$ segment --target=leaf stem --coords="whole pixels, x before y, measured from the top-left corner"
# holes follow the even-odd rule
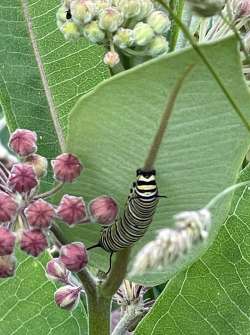
[[[171,28],[170,31],[171,31],[170,35],[169,50],[170,52],[175,50],[176,46],[180,31],[180,28],[178,24],[177,25],[175,20],[172,20],[171,24]],[[184,0],[171,0],[170,3],[170,7],[171,7],[173,11],[175,11],[177,16],[180,17],[181,17],[183,9],[184,4]]]
[[[182,23],[182,22],[168,4],[166,4],[164,0],[155,0],[159,3],[167,10],[180,27],[187,39],[190,43],[193,48],[197,53],[205,64],[212,75],[220,87],[230,103],[235,111],[238,115],[248,131],[250,131],[250,124],[245,117],[230,94],[227,90],[216,72],[213,67],[207,59],[205,55],[201,49],[199,47],[193,38],[185,24]]]
[[[40,198],[45,199],[53,195],[59,191],[64,185],[64,184],[65,183],[62,182],[58,183],[55,187],[48,191],[47,192],[36,195],[33,199],[35,200],[40,199]]]
[[[145,162],[143,170],[148,171],[152,170],[155,161],[162,141],[164,135],[174,108],[175,103],[179,92],[183,84],[185,79],[188,75],[192,69],[194,65],[190,65],[186,70],[182,76],[178,81],[170,94],[165,111],[162,116],[158,130],[155,136],[147,157]]]

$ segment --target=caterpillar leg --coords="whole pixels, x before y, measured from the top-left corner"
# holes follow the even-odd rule
[[[112,257],[114,253],[115,252],[111,252],[110,254],[109,261],[109,268],[107,272],[105,273],[106,277],[109,273],[111,269],[112,265]]]

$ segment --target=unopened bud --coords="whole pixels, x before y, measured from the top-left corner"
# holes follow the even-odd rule
[[[11,136],[9,142],[9,146],[14,152],[20,156],[26,156],[30,154],[35,152],[37,149],[36,140],[37,142],[37,136],[35,132],[25,129],[17,129]]]
[[[154,7],[153,2],[150,0],[142,0],[141,3],[140,13],[139,13],[137,17],[138,21],[142,20],[143,19],[148,16],[153,9]]]
[[[15,192],[21,193],[25,193],[29,192],[34,188],[37,186],[38,182],[35,172],[32,166],[27,165],[29,164],[18,163],[18,164],[13,165],[8,181],[8,183],[11,189]]]
[[[118,206],[116,202],[112,197],[104,196],[100,196],[90,202],[89,206],[89,210],[91,215],[94,220],[103,225],[108,225],[112,223],[114,221],[118,214]]]
[[[130,47],[134,42],[134,31],[130,29],[120,28],[119,29],[116,33],[113,38],[114,43],[121,49],[124,49]]]
[[[119,54],[118,53],[113,51],[111,51],[107,52],[104,56],[104,59],[103,60],[105,64],[112,68],[113,67],[118,64],[119,64],[120,60]]]
[[[73,0],[71,4],[71,9],[72,19],[78,24],[85,24],[91,21],[95,14],[95,7],[94,3],[90,0]]]
[[[136,16],[139,15],[141,7],[141,1],[139,0],[119,0],[118,3],[118,7],[121,11],[125,19],[131,18]]]
[[[154,36],[154,32],[150,25],[146,23],[140,22],[135,26],[134,30],[135,38],[135,43],[139,46],[144,46],[146,45],[152,40]]]
[[[83,168],[83,167],[81,163],[77,157],[72,154],[64,153],[55,158],[56,159],[51,162],[53,168],[54,174],[55,179],[56,179],[63,182],[72,182],[80,175]]]
[[[249,16],[250,14],[250,0],[240,0],[239,3],[238,15],[241,16]]]
[[[0,191],[0,223],[4,223],[9,222],[16,216],[17,212],[18,206],[14,199],[8,194]]]
[[[15,244],[15,238],[16,240],[14,233],[4,227],[0,227],[0,256],[3,256],[12,254],[14,250]]]
[[[10,255],[11,256],[0,256],[0,278],[6,278],[14,276],[15,272],[16,264],[16,259],[14,256]]]
[[[147,19],[147,23],[149,24],[156,34],[164,34],[169,29],[170,25],[170,21],[166,13],[162,11],[153,11],[149,16]]]
[[[224,7],[226,2],[225,0],[187,0],[190,4],[193,11],[195,12],[199,15],[205,17],[210,17],[216,15],[220,13]]]
[[[77,242],[75,242],[61,247],[60,254],[60,260],[65,266],[68,270],[74,272],[78,272],[82,270],[87,264],[88,262],[88,258],[87,251],[83,243]]]
[[[80,33],[79,29],[76,23],[70,21],[66,21],[62,26],[58,25],[61,31],[64,35],[64,38],[67,40],[71,41],[79,39],[81,34]]]
[[[25,212],[26,217],[30,226],[42,229],[46,229],[49,228],[50,224],[51,224],[53,219],[55,216],[55,211],[52,205],[42,199],[38,199],[30,204],[26,209]]]
[[[148,52],[151,57],[156,57],[167,52],[169,47],[168,42],[164,36],[155,36],[148,46],[147,49]]]
[[[20,248],[28,254],[33,256],[36,257],[45,250],[48,246],[47,238],[46,237],[42,231],[37,229],[33,229],[35,230],[28,230],[23,232],[21,236],[20,243]]]
[[[95,43],[99,43],[103,41],[105,37],[105,34],[100,28],[97,21],[91,21],[89,24],[85,25],[83,29],[84,35],[90,42]]]
[[[67,195],[64,195],[58,207],[57,212],[58,217],[66,223],[71,226],[81,222],[82,221],[84,221],[87,217],[86,207],[85,202],[84,202],[82,197],[78,197],[72,196],[65,194]]]
[[[67,284],[70,273],[66,268],[59,258],[56,258],[51,260],[47,263],[46,270],[46,274],[48,278],[48,279],[61,282]]]
[[[115,32],[123,22],[123,17],[120,11],[118,10],[114,7],[110,7],[105,9],[99,14],[99,24],[100,28],[106,31],[111,32]]]
[[[67,23],[67,16],[66,18],[67,8],[65,6],[61,6],[61,8],[60,6],[56,14],[56,18],[58,22],[58,26],[60,26],[64,24],[66,21]]]
[[[79,302],[82,288],[80,287],[75,287],[68,285],[67,285],[60,288],[55,292],[55,296],[54,296],[56,304],[61,308],[64,309],[72,311],[73,310],[76,308]]]
[[[40,178],[46,175],[47,172],[48,162],[46,158],[40,155],[36,154],[31,154],[33,155],[29,155],[25,160],[25,164],[32,166],[36,174],[37,178],[41,179]]]
[[[99,13],[103,10],[112,6],[112,0],[95,0],[96,12]]]

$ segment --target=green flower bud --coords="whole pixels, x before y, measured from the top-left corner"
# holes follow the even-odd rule
[[[110,7],[101,11],[101,12],[99,15],[99,24],[100,28],[107,31],[112,32],[116,31],[123,22],[123,16],[119,10],[114,7]]]
[[[93,21],[86,25],[85,25],[83,29],[84,35],[87,39],[93,43],[99,43],[103,41],[105,37],[105,33],[100,29],[97,21]]]
[[[112,6],[112,0],[96,0],[95,3],[96,8],[96,12],[99,13],[104,9],[108,8]]]
[[[189,4],[190,3],[192,10],[198,14],[199,15],[205,17],[210,17],[220,13],[223,8],[224,8],[226,1],[227,0],[188,0]]]
[[[130,29],[120,28],[114,36],[113,39],[114,43],[121,49],[123,49],[129,47],[133,44],[135,39],[134,36],[134,31]]]
[[[71,3],[71,12],[73,21],[78,24],[85,24],[91,21],[95,14],[95,6],[93,2],[89,0],[73,0]]]
[[[142,20],[143,19],[149,15],[152,10],[153,10],[154,6],[151,0],[142,0],[141,2],[141,6],[140,11],[137,17],[138,21]]]
[[[170,21],[166,13],[162,11],[153,11],[149,16],[147,19],[147,23],[153,28],[154,32],[158,34],[162,34],[166,32],[169,29],[170,25]]]
[[[144,46],[148,44],[153,38],[154,36],[154,32],[150,25],[146,23],[138,22],[140,23],[137,23],[134,29],[135,39],[135,43],[139,46]]]
[[[62,25],[60,29],[62,33],[63,33],[66,40],[76,40],[80,38],[80,33],[79,28],[75,23],[71,21],[68,21]]]
[[[164,36],[157,36],[153,38],[153,40],[149,43],[148,48],[147,50],[149,55],[152,57],[156,57],[167,52],[169,47],[168,42]]]
[[[120,0],[118,3],[118,7],[121,11],[122,12],[125,19],[131,18],[136,16],[139,15],[141,8],[141,0]]]
[[[56,14],[56,18],[58,23],[59,29],[60,27],[60,26],[66,22],[67,20],[66,16],[67,8],[65,6],[61,6],[61,8],[60,6]],[[60,24],[61,22],[61,25]]]
[[[105,64],[111,67],[111,68],[118,64],[120,61],[120,59],[119,54],[113,51],[110,51],[106,53],[103,60]]]

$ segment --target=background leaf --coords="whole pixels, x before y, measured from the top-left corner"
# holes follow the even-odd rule
[[[136,331],[136,335],[163,335],[167,333],[172,335],[179,334],[188,335],[201,333],[205,335],[219,334],[224,335],[249,335],[250,323],[250,255],[249,249],[250,239],[250,215],[249,211],[250,191],[246,186],[235,192],[231,209],[228,217],[213,245],[201,259],[192,266],[169,282],[150,314],[143,320]],[[250,181],[250,165],[248,165],[241,174],[238,182]]]
[[[46,280],[44,266],[50,258],[45,254],[37,259],[31,257],[27,257],[24,253],[18,252],[16,253],[19,263],[15,278],[0,281],[0,294],[1,298],[0,309],[0,334],[11,335],[82,335],[87,334],[87,321],[85,311],[81,303],[75,311],[69,312],[61,309],[56,306],[54,302],[54,293],[57,287],[53,282]]]
[[[235,182],[240,166],[249,144],[249,134],[217,84],[193,49],[158,58],[134,69],[118,75],[98,86],[94,92],[79,100],[74,108],[70,117],[68,150],[78,154],[87,168],[80,179],[67,189],[68,192],[84,196],[87,201],[101,194],[108,194],[115,197],[122,207],[126,199],[137,168],[142,166],[171,89],[190,63],[196,66],[186,81],[177,101],[176,107],[156,163],[160,193],[169,197],[161,200],[154,220],[147,234],[133,249],[133,255],[147,242],[153,239],[157,230],[172,225],[172,215],[182,210],[201,208],[216,194]],[[250,120],[249,106],[250,102],[249,95],[242,77],[238,50],[235,39],[231,38],[202,47],[204,52],[242,112]],[[199,246],[192,251],[189,256],[162,272],[151,272],[133,279],[137,282],[154,285],[165,281],[200,255],[214,239],[221,224],[225,219],[230,203],[230,196],[214,210],[214,224],[208,243]],[[70,239],[77,240],[81,239],[89,246],[96,243],[100,235],[100,226],[92,224],[70,229],[60,225]],[[101,250],[96,249],[91,252],[90,260],[92,264],[104,270],[108,269],[108,254]]]
[[[109,76],[108,71],[103,64],[102,59],[103,49],[95,45],[91,45],[82,39],[78,42],[66,42],[57,28],[55,15],[61,0],[45,0],[41,1],[33,0],[1,0],[0,9],[0,98],[10,129],[13,130],[18,127],[36,130],[39,136],[39,150],[41,154],[49,158],[55,157],[62,149],[58,137],[61,133],[65,135],[67,128],[67,119],[70,110],[79,97],[87,93],[98,83]],[[27,21],[32,25],[32,30],[35,37],[33,42],[37,44],[38,50],[48,86],[47,90],[52,94],[52,108],[48,104],[45,94],[45,90],[34,55],[30,36],[30,32],[27,28]],[[47,181],[51,180],[50,173]]]

